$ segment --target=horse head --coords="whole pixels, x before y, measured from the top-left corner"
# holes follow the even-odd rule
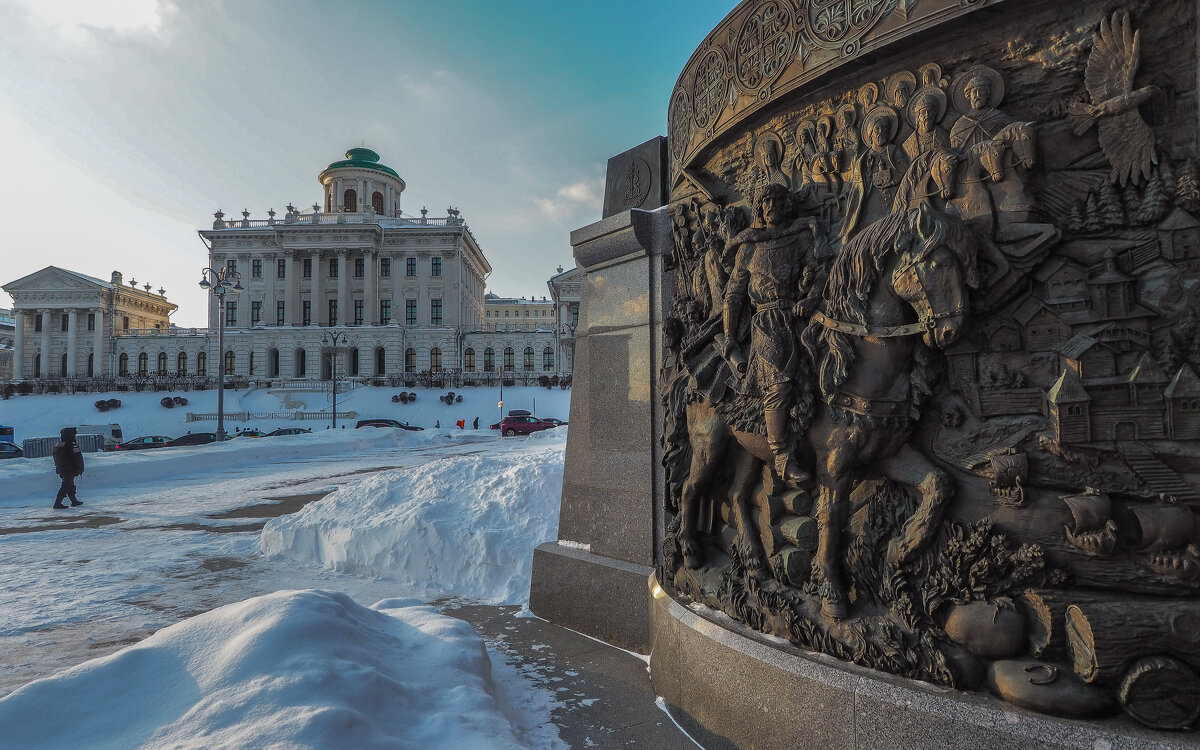
[[[969,148],[967,152],[968,161],[979,166],[993,182],[999,182],[1003,180],[1006,166],[1003,158],[1008,148],[1004,143],[994,139],[981,142]]]
[[[1022,167],[1028,169],[1034,166],[1036,158],[1036,145],[1034,137],[1034,122],[1013,122],[1001,129],[995,136],[994,140],[1001,142],[1011,150],[1017,163]]]
[[[954,343],[965,328],[968,310],[968,289],[979,285],[974,240],[958,219],[935,210],[928,202],[922,202],[917,210],[911,212],[910,219],[893,241],[897,259],[891,275],[891,285],[897,296],[912,307],[926,329],[923,338],[926,345],[943,349]]]
[[[929,163],[930,175],[937,190],[937,196],[944,200],[949,200],[953,197],[956,186],[956,172],[958,164],[958,158],[953,152],[943,149],[935,149]]]

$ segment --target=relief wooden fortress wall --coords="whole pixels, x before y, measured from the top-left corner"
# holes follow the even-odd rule
[[[1128,715],[1154,728],[1188,728],[1200,715],[1200,545],[1200,176],[1197,165],[1196,7],[1182,0],[1058,3],[1033,0],[761,0],[741,3],[696,51],[668,104],[673,240],[663,400],[668,527],[660,580],[677,592],[802,646],[890,672],[965,689],[987,688],[1016,705],[1067,716]]]

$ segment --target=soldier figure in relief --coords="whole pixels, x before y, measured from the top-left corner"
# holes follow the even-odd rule
[[[777,185],[766,185],[755,203],[755,217],[759,226],[745,230],[730,241],[738,250],[724,299],[724,356],[746,378],[743,387],[761,398],[767,440],[779,476],[794,487],[808,482],[812,476],[800,467],[794,452],[797,436],[790,435],[790,411],[795,402],[795,379],[812,376],[812,367],[799,342],[797,333],[804,325],[798,319],[808,317],[816,307],[824,288],[825,275],[817,250],[817,221],[807,216],[792,220],[794,203],[787,190]],[[737,341],[745,310],[750,313],[749,358],[745,357]]]
[[[969,105],[969,110],[953,124],[950,134],[950,145],[956,149],[964,150],[984,141],[991,140],[1008,125],[1012,123],[1012,119],[996,108],[1004,96],[1004,81],[998,72],[985,66],[978,66],[964,74],[954,87],[954,100],[957,108],[965,109],[962,104]]]

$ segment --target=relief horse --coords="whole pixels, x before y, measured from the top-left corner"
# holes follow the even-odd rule
[[[805,332],[806,347],[819,352],[821,388],[826,399],[806,437],[805,456],[816,457],[820,538],[815,570],[820,579],[823,612],[834,619],[847,616],[840,566],[841,540],[851,491],[861,469],[880,474],[918,491],[921,503],[888,553],[895,565],[911,559],[928,541],[952,492],[949,479],[907,443],[907,431],[881,427],[887,422],[906,424],[918,404],[911,386],[919,337],[929,346],[945,347],[957,338],[966,322],[968,285],[975,283],[974,245],[958,220],[940,214],[927,203],[873,222],[842,248],[827,295],[826,309]],[[685,566],[698,568],[705,560],[698,542],[702,499],[713,500],[715,478],[720,468],[733,463],[730,524],[736,528],[736,549],[749,574],[759,574],[766,562],[761,536],[771,530],[755,528],[751,509],[752,493],[763,468],[774,461],[765,436],[734,429],[705,400],[688,403],[684,412],[691,456],[690,468],[680,490],[678,539]]]

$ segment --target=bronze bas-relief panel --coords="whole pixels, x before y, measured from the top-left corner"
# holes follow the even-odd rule
[[[739,5],[707,43],[737,42],[744,20],[757,47],[729,46],[719,60],[739,92],[738,66],[752,57],[760,108],[699,148],[674,118],[702,93],[708,120],[730,114],[714,115],[712,66],[702,86],[672,95],[669,151],[676,160],[672,197],[671,315],[664,324],[663,439],[668,526],[660,577],[673,590],[796,644],[898,674],[966,689],[984,688],[1022,707],[1066,716],[1103,717],[1122,711],[1151,728],[1188,728],[1200,715],[1200,558],[1196,517],[1200,495],[1200,175],[1197,163],[1196,7],[1182,0],[1058,3],[1010,0],[987,13],[958,17],[944,39],[931,32],[927,14],[970,3],[776,1]],[[880,29],[899,29],[924,17],[920,37],[903,51],[845,65],[815,93],[779,93],[790,74],[771,59],[791,47],[857,55]],[[845,9],[844,34],[859,46],[813,45],[818,9],[827,34]],[[716,63],[705,46],[692,59]]]

